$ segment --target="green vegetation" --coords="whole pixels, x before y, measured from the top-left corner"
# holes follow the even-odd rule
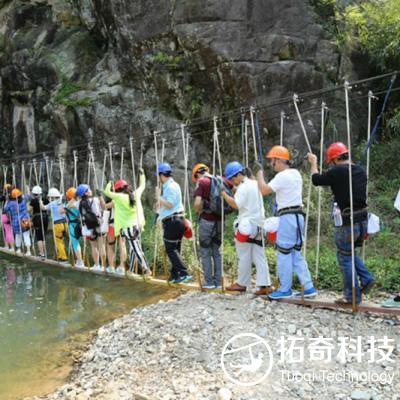
[[[75,93],[85,89],[85,85],[80,82],[72,82],[64,80],[63,79],[63,83],[61,87],[58,91],[55,97],[55,102],[61,105],[74,107],[81,106],[90,106],[93,101],[90,97],[86,97],[78,99],[71,99],[71,95],[75,94]]]
[[[182,61],[184,61],[184,57],[181,55],[170,55],[160,51],[153,56],[153,61],[159,64],[166,66],[171,69],[177,69]]]

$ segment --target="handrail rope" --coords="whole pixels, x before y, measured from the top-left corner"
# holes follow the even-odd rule
[[[156,207],[156,211],[157,217],[155,222],[156,224],[154,231],[154,246],[153,269],[153,276],[155,279],[156,275],[157,260],[158,244],[159,232],[158,217],[160,210],[160,206],[159,201]],[[154,145],[156,166],[156,190],[160,190],[160,178],[158,172],[158,168],[159,162],[158,155],[157,132],[158,131],[154,131],[153,133],[154,137]]]
[[[317,288],[318,286],[319,270],[320,246],[321,224],[321,219],[322,187],[320,186],[318,190],[317,227],[317,233],[316,254],[315,277]],[[327,110],[326,103],[322,101],[321,108],[321,128],[320,151],[319,170],[322,174],[323,162],[324,146],[325,124],[325,113]],[[312,184],[310,181],[310,185]]]
[[[351,257],[352,279],[352,308],[353,312],[357,312],[355,280],[356,278],[355,265],[355,259],[354,236],[354,225],[353,212],[354,208],[353,197],[352,172],[352,159],[351,144],[350,121],[350,115],[349,98],[348,93],[351,88],[348,82],[345,82],[344,87],[345,94],[346,114],[347,143],[348,147],[349,159],[348,167],[349,179],[349,186],[350,208],[350,218],[351,240]]]
[[[52,226],[52,233],[54,245],[56,259],[58,260],[59,258],[58,251],[56,243],[56,239],[54,225],[54,217],[52,208],[50,205],[50,210]],[[46,172],[47,176],[48,190],[51,188],[50,183],[49,168],[48,161],[48,157],[46,156],[44,156]]]
[[[384,113],[388,101],[392,90],[392,88],[396,78],[395,74],[390,81],[388,89],[386,93],[382,107],[380,112],[377,118],[369,139],[363,154],[363,158],[362,159],[364,163],[366,157],[373,142],[377,133],[379,125]]]
[[[224,262],[224,228],[225,218],[224,205],[224,201],[221,201],[221,283],[222,291],[225,291],[225,283]],[[220,151],[219,138],[218,139],[219,134],[217,122],[218,122],[218,117],[214,116],[214,131],[216,152],[218,160],[219,170],[221,178],[223,174],[221,155]]]

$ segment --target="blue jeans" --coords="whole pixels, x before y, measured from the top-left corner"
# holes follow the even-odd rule
[[[337,249],[337,258],[343,276],[344,286],[344,295],[348,300],[352,300],[352,264],[351,253],[352,249],[351,236],[351,226],[345,225],[346,226],[337,227],[335,234],[335,241]],[[374,279],[373,274],[368,270],[360,257],[355,253],[355,277],[356,299],[357,304],[361,301],[361,297],[359,281],[360,280],[362,287]],[[354,223],[354,239],[356,246],[362,245],[363,237],[367,230],[367,221]]]
[[[304,289],[308,290],[312,288],[313,284],[310,272],[307,263],[302,254],[300,249],[296,250],[294,246],[302,244],[304,239],[304,215],[287,214],[279,217],[279,224],[277,234],[277,239],[276,243],[278,248],[277,259],[278,274],[280,283],[279,291],[285,292],[292,289],[293,279],[293,272],[295,272],[301,284],[304,285]],[[279,248],[286,249],[285,252],[280,251]]]

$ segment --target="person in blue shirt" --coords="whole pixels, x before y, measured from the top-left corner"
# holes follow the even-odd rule
[[[170,278],[171,282],[176,283],[186,282],[192,279],[184,262],[181,256],[181,242],[185,231],[184,218],[184,210],[181,191],[179,184],[175,182],[172,176],[172,171],[171,166],[167,163],[162,163],[158,165],[158,173],[162,188],[156,188],[156,195],[157,209],[159,209],[159,218],[162,222],[164,234],[163,238],[166,251],[172,265],[170,273]]]

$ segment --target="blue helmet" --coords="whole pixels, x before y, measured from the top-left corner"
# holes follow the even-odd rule
[[[76,196],[81,197],[83,197],[90,189],[89,185],[85,184],[81,184],[77,187],[76,192]]]
[[[244,166],[240,163],[236,161],[232,161],[234,162],[229,162],[225,167],[225,177],[228,179],[230,179],[236,175],[244,170]]]
[[[158,174],[165,173],[170,173],[172,172],[172,168],[171,168],[170,164],[166,163],[160,163],[158,166],[157,170]]]

